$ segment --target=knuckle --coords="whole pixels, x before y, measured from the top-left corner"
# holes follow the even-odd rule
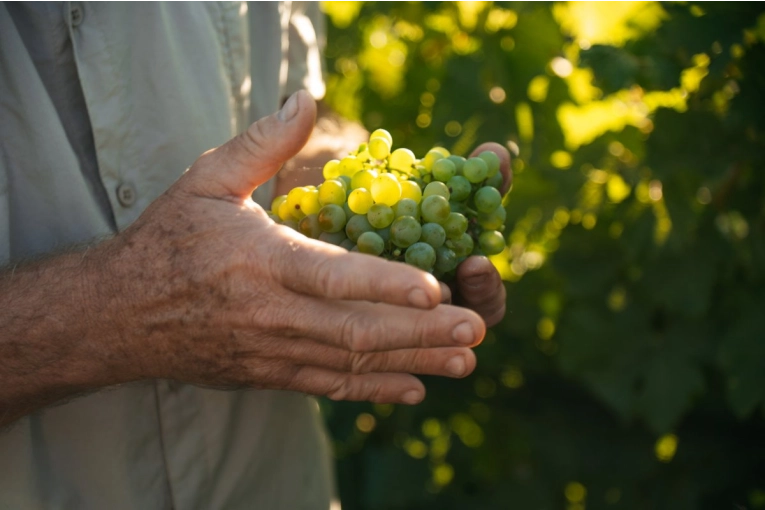
[[[372,353],[358,352],[354,352],[350,354],[349,370],[353,375],[358,375],[381,370],[379,366],[380,356]]]
[[[372,350],[374,345],[372,340],[375,336],[375,331],[379,330],[379,326],[373,321],[365,320],[364,316],[358,313],[349,313],[344,320],[341,330],[341,342],[351,353],[364,353]]]
[[[335,401],[350,400],[353,391],[350,379],[344,376],[334,380],[327,393],[327,397]]]

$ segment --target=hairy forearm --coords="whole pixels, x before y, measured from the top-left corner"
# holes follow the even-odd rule
[[[42,407],[103,387],[129,381],[132,376],[126,368],[126,359],[118,328],[112,327],[116,320],[113,310],[118,310],[108,286],[108,270],[100,265],[100,255],[108,246],[102,246],[59,255],[35,262],[19,264],[0,270],[0,374],[0,426],[8,424]]]

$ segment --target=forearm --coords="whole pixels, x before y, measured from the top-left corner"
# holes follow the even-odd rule
[[[108,288],[108,270],[101,265],[101,256],[108,246],[103,245],[73,253],[67,253],[33,263],[26,263],[0,270],[0,389],[0,426],[8,424],[42,407],[103,387],[125,382],[134,377],[126,364],[127,359],[113,312],[118,309]]]

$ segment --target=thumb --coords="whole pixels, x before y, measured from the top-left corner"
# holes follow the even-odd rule
[[[303,89],[292,95],[279,111],[254,123],[245,131],[223,145],[207,152],[198,159],[186,174],[186,183],[191,189],[192,193],[215,198],[228,198],[247,199],[256,188],[274,175],[286,161],[298,153],[308,140],[314,125],[316,116],[316,104],[312,97]]]

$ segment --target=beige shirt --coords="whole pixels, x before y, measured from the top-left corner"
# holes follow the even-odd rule
[[[34,11],[34,23],[14,6],[0,4],[0,265],[113,234],[125,228],[203,152],[226,141],[255,119],[276,110],[280,100],[301,86],[319,95],[323,92],[318,54],[316,4],[288,3],[203,3],[98,3],[62,2]],[[325,436],[315,400],[297,394],[265,391],[221,392],[165,381],[148,381],[105,390],[28,416],[0,433],[0,509],[150,509],[329,508],[332,491],[332,477]],[[47,62],[40,55],[61,59],[66,65]],[[259,199],[267,199],[271,189],[264,185]]]

